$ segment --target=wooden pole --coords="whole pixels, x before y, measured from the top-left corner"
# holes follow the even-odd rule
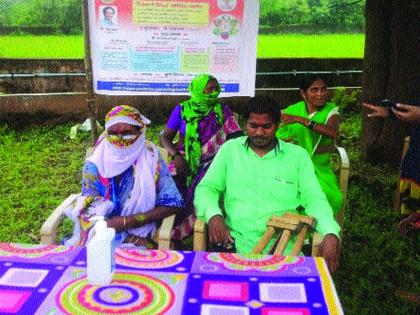
[[[85,55],[84,58],[86,78],[87,105],[88,109],[91,126],[92,144],[94,146],[98,136],[96,121],[96,112],[95,97],[93,89],[93,80],[92,65],[90,49],[90,38],[89,17],[88,0],[82,0],[83,31],[84,33],[84,51]]]

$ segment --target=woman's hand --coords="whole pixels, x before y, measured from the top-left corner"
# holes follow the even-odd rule
[[[178,153],[175,157],[174,156],[173,163],[177,171],[177,174],[187,176],[189,173],[189,167],[187,162],[184,156]]]
[[[122,216],[114,216],[106,221],[107,223],[107,227],[110,228],[114,228],[116,232],[120,232],[126,230],[126,228],[124,228],[124,217]]]
[[[132,228],[137,228],[143,226],[148,223],[147,213],[139,213],[137,214],[125,216],[114,216],[111,218],[107,220],[107,226],[110,228],[114,228],[116,232],[122,232]]]
[[[292,115],[282,113],[281,116],[281,122],[284,126],[285,125],[293,123],[302,123],[303,125],[303,120],[302,122],[303,117]]]
[[[420,107],[418,106],[409,105],[398,103],[397,103],[395,108],[391,108],[392,111],[397,118],[405,122],[410,123],[416,122],[419,123],[420,121]]]
[[[371,104],[369,103],[364,102],[363,105],[365,107],[372,110],[372,112],[367,115],[367,116],[371,118],[374,117],[380,117],[385,118],[389,116],[389,113],[388,108]]]

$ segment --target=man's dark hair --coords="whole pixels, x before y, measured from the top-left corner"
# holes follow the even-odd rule
[[[268,114],[272,119],[274,123],[280,123],[280,108],[275,100],[268,96],[260,96],[256,96],[250,99],[247,103],[247,119],[249,119],[250,113],[261,114]]]
[[[300,84],[300,89],[306,92],[309,87],[316,81],[318,80],[322,80],[326,85],[328,85],[327,82],[324,77],[320,74],[312,73],[306,73],[303,78]]]
[[[106,14],[106,10],[111,9],[114,15],[115,13],[115,9],[113,7],[109,6],[106,7],[105,8],[104,6],[103,11],[104,16]]]

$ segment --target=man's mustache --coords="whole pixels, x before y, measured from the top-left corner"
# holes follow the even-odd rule
[[[264,140],[268,138],[264,137],[251,137],[251,139],[256,140]]]

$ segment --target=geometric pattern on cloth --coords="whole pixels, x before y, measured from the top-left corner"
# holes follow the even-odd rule
[[[203,304],[201,310],[201,315],[249,315],[250,313],[249,308],[245,307],[235,306],[215,305],[211,304]]]
[[[47,263],[48,264],[67,265],[71,263],[76,255],[80,252],[81,248],[79,247],[68,247],[60,245],[32,244],[6,243],[0,243],[0,261],[7,261],[11,259],[15,261],[39,264]]]
[[[20,287],[37,287],[44,279],[47,275],[49,271],[48,270],[34,269],[10,268],[6,272],[0,279],[0,285],[6,285]]]
[[[261,315],[310,315],[310,309],[304,308],[285,308],[272,307],[268,308],[262,308],[262,310]]]
[[[251,254],[223,253],[204,253],[195,259],[192,272],[214,274],[228,274],[257,275],[265,275],[263,274],[278,275],[300,276],[304,275],[308,276],[312,275],[315,269],[313,263],[307,260],[302,256],[290,256]]]
[[[261,301],[265,302],[280,303],[306,303],[307,301],[304,284],[300,283],[260,283],[260,297]]]
[[[231,263],[233,258],[237,259],[235,268],[219,263],[223,253],[215,253],[210,260],[207,252],[175,251],[145,251],[119,250],[130,262],[117,263],[112,282],[107,286],[92,286],[86,280],[86,250],[83,246],[69,264],[57,264],[52,262],[61,255],[59,251],[42,258],[45,264],[33,264],[34,258],[23,261],[15,255],[4,257],[0,263],[0,312],[12,314],[176,314],[276,315],[342,314],[342,310],[326,265],[322,258],[308,257],[283,257],[243,255],[227,257]],[[267,265],[276,267],[267,271]],[[25,246],[16,244],[17,249]],[[45,261],[47,256],[51,263]]]
[[[4,290],[0,290],[0,312],[10,313],[14,314],[18,313],[21,308],[29,297],[30,297],[31,293],[30,291],[26,291]]]
[[[48,314],[56,310],[60,310],[56,314],[182,314],[182,303],[187,281],[187,274],[174,274],[170,275],[157,272],[141,272],[137,270],[117,270],[110,285],[104,286],[96,286],[90,285],[87,281],[85,269],[80,273],[77,267],[69,267],[55,286],[46,299],[38,309],[36,314]]]
[[[247,282],[239,282],[217,281],[205,281],[203,291],[203,299],[211,299],[229,301],[239,301],[243,302],[249,300],[249,286]]]

